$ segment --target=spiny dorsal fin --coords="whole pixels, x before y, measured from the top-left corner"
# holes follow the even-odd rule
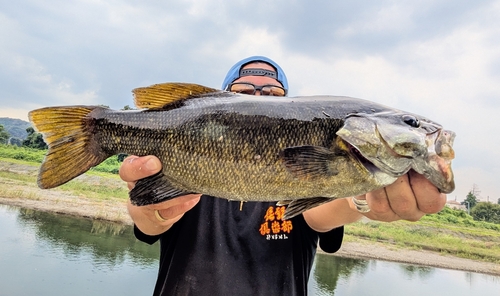
[[[161,108],[172,103],[205,94],[220,92],[223,91],[196,84],[184,83],[164,83],[160,84],[156,84],[148,87],[137,88],[132,91],[134,95],[134,102],[137,108],[146,108],[150,109],[157,108]]]

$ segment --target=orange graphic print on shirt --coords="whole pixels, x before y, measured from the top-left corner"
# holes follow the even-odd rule
[[[285,234],[289,234],[293,228],[291,220],[282,220],[285,210],[285,206],[277,206],[279,207],[270,206],[267,210],[264,216],[264,222],[260,226],[259,231],[261,235],[266,237],[267,240],[275,239],[288,239],[288,236]]]

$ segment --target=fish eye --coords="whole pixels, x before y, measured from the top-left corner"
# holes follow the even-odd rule
[[[407,124],[415,128],[416,128],[420,127],[420,123],[418,119],[415,116],[411,115],[404,115],[403,117],[403,121]]]

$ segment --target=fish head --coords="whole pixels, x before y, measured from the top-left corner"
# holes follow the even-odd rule
[[[411,169],[423,175],[437,187],[442,193],[448,193],[454,190],[453,173],[451,167],[451,161],[454,157],[453,142],[455,135],[452,131],[444,130],[441,125],[426,118],[413,114],[397,110],[391,110],[375,113],[354,113],[346,116],[344,124],[337,134],[355,157],[373,174],[384,173],[394,177],[404,175]]]

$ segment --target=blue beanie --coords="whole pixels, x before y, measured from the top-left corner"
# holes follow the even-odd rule
[[[233,66],[231,68],[228,72],[224,80],[222,86],[223,91],[234,81],[240,77],[240,71],[243,66],[249,63],[254,62],[261,61],[269,64],[273,66],[277,71],[277,79],[283,86],[288,94],[288,84],[286,76],[284,72],[279,65],[270,59],[266,57],[262,56],[253,56],[242,60],[238,62]]]

